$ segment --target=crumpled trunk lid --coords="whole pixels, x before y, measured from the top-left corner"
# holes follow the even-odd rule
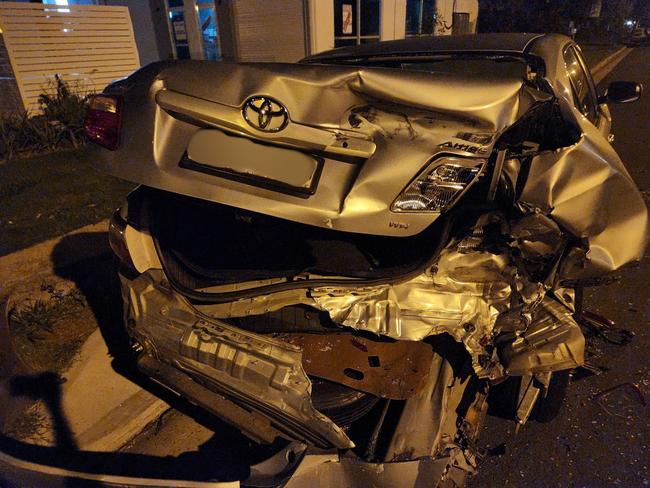
[[[191,62],[168,65],[152,65],[108,89],[124,96],[123,140],[117,151],[93,150],[106,169],[115,175],[150,186],[306,224],[338,230],[378,235],[410,236],[421,232],[439,216],[439,212],[391,212],[391,204],[410,182],[438,156],[457,155],[480,164],[490,155],[496,136],[537,100],[550,97],[525,86],[521,78],[490,73],[468,77],[391,69],[279,64],[236,64]],[[271,122],[271,130],[260,129],[258,120],[261,98],[271,100],[273,110],[286,109],[286,125]]]

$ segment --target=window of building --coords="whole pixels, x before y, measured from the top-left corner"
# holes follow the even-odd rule
[[[335,47],[349,46],[361,44],[369,42],[375,42],[380,40],[380,20],[381,0],[334,0]]]
[[[214,0],[166,0],[167,11],[169,18],[169,28],[177,59],[188,59],[193,56],[208,60],[221,60],[218,32],[218,25]],[[190,29],[187,24],[191,22]]]
[[[95,0],[42,0],[42,4],[49,4],[61,6],[76,5],[95,5],[99,3]]]
[[[189,43],[182,0],[168,0],[168,11],[170,28],[177,59],[190,59],[190,54]]]
[[[407,37],[427,36],[435,34],[436,8],[436,0],[407,0],[406,11],[406,20],[405,33]]]

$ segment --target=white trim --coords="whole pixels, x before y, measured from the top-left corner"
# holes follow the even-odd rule
[[[310,50],[309,54],[314,54],[332,49],[334,48],[334,2],[331,0],[308,0],[309,16],[308,14],[309,25],[305,27],[309,29],[309,38]]]

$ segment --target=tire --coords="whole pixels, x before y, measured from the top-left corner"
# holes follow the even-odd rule
[[[548,390],[546,396],[538,398],[532,416],[536,422],[545,423],[550,422],[556,418],[560,412],[566,396],[566,393],[570,378],[570,370],[564,370],[562,371],[554,372],[551,377]]]

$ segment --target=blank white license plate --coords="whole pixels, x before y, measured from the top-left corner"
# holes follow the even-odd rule
[[[216,170],[212,174],[225,177],[231,175],[250,184],[269,182],[308,193],[313,193],[319,171],[320,162],[312,156],[298,151],[257,143],[246,138],[227,135],[221,131],[205,129],[193,134],[187,149],[187,159],[183,165],[187,168],[210,173],[209,168]]]

